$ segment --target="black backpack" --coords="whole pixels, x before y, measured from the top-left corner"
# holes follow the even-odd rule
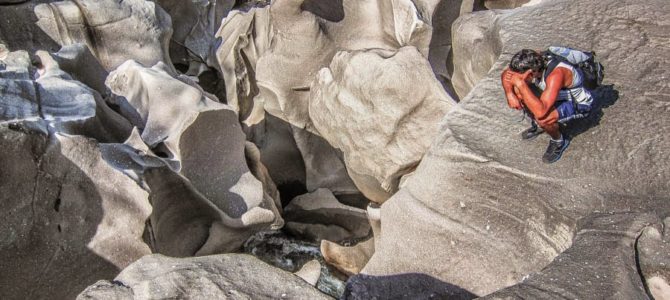
[[[601,86],[604,76],[604,67],[597,60],[595,52],[582,51],[573,49],[566,47],[559,47],[553,46],[542,53],[547,63],[547,67],[544,74],[545,78],[554,70],[559,63],[563,62],[581,70],[584,77],[584,87],[590,90],[596,89],[597,87]]]

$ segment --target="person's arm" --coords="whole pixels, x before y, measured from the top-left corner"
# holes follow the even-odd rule
[[[518,110],[522,109],[521,102],[517,95],[517,90],[514,86],[512,82],[512,75],[513,71],[509,70],[507,67],[501,74],[501,80],[507,101],[509,107]]]
[[[541,118],[547,115],[555,103],[558,96],[559,92],[564,85],[565,69],[561,68],[556,68],[545,80],[546,85],[545,89],[539,98],[535,95],[528,85],[528,81],[530,77],[530,71],[519,75],[515,75],[512,80],[513,85],[518,89],[523,99],[526,106],[536,117]]]

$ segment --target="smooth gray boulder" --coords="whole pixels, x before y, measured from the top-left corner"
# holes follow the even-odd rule
[[[209,298],[232,299],[331,299],[297,276],[269,265],[252,256],[244,254],[228,254],[191,258],[172,258],[161,255],[155,254],[141,259],[122,271],[113,282],[101,281],[89,287],[80,294],[76,299],[152,299],[179,298],[200,299]]]
[[[146,66],[152,66],[161,60],[171,67],[171,61],[169,55],[169,41],[172,34],[171,18],[161,7],[152,1],[138,0],[121,1],[107,0],[75,0],[40,4],[35,7],[35,14],[38,18],[37,25],[62,47],[78,43],[86,44],[107,71],[113,70],[127,60],[132,59],[137,61]]]
[[[661,42],[669,37],[664,16],[670,14],[669,7],[659,0],[635,1],[610,1],[548,1],[533,6],[501,11],[494,25],[499,31],[501,55],[488,73],[446,117],[437,137],[414,173],[408,177],[402,189],[382,205],[382,236],[376,242],[375,253],[362,272],[371,275],[386,275],[409,272],[425,273],[481,296],[518,283],[525,275],[541,270],[571,245],[578,220],[596,212],[651,212],[665,218],[670,212],[668,203],[670,170],[667,166],[669,141],[663,133],[670,129],[670,119],[664,117],[670,97],[664,92],[670,68],[667,60],[668,44]],[[607,69],[605,86],[594,92],[597,98],[595,109],[589,118],[569,125],[566,132],[573,140],[560,161],[551,165],[543,164],[540,158],[548,143],[546,135],[529,142],[521,142],[519,135],[529,124],[521,121],[519,113],[507,107],[500,81],[500,73],[514,53],[524,48],[541,49],[550,45],[566,45],[595,51]],[[599,17],[583,18],[585,14]]]
[[[152,251],[143,239],[145,222],[152,210],[148,200],[148,193],[125,175],[109,165],[102,158],[98,144],[93,140],[85,137],[56,134],[48,136],[25,129],[18,131],[0,127],[0,150],[4,153],[0,157],[0,202],[3,206],[0,230],[0,270],[9,276],[0,276],[0,299],[14,299],[73,298],[84,288],[99,279],[111,279],[123,268]]]

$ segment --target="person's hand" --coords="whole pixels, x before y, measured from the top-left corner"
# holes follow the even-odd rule
[[[521,102],[516,99],[508,99],[508,106],[513,109],[517,110],[521,110],[522,108]]]
[[[531,81],[532,77],[532,70],[528,70],[523,73],[513,73],[511,81],[515,87],[520,88],[527,84]]]

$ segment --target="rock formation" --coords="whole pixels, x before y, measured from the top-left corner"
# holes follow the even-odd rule
[[[225,254],[221,255],[182,259],[177,259],[159,255],[145,256],[121,272],[113,282],[107,281],[100,281],[88,288],[79,295],[76,299],[120,299],[190,298],[263,299],[330,299],[301,278],[285,271],[272,267],[261,261],[251,256],[242,254]]]
[[[344,299],[395,298],[555,298],[670,299],[668,145],[668,89],[670,41],[667,0],[616,1],[532,0],[127,0],[0,0],[0,217],[0,285],[0,298],[14,299],[211,298],[327,298],[326,294]],[[544,49],[554,44],[594,51],[606,69],[605,84],[592,92],[597,99],[589,118],[569,123],[562,131],[572,142],[560,161],[549,166],[540,162],[548,138],[519,142],[519,134],[528,123],[506,105],[499,75],[515,52],[524,49]]]
[[[132,59],[137,61],[146,66],[151,66],[160,61],[167,62],[171,68],[168,46],[172,30],[170,16],[158,5],[152,1],[136,0],[124,1],[120,2],[111,0],[78,0],[72,1],[53,2],[37,5],[35,9],[39,27],[61,46],[65,46],[80,43],[86,44],[92,53],[96,56],[107,71],[111,71],[127,60]],[[131,32],[136,34],[127,34]]]
[[[669,170],[663,162],[668,160],[667,140],[661,132],[670,126],[666,119],[650,117],[667,107],[668,95],[663,92],[667,75],[667,51],[664,17],[670,12],[660,1],[643,2],[611,1],[588,2],[548,1],[529,7],[495,12],[501,14],[492,24],[499,29],[499,39],[490,42],[501,44],[500,56],[467,96],[447,116],[438,136],[412,176],[407,179],[403,188],[382,206],[382,232],[373,257],[362,272],[373,275],[387,275],[408,272],[421,272],[462,287],[478,295],[485,295],[518,282],[527,274],[541,270],[571,245],[578,220],[595,212],[650,211],[666,217]],[[567,132],[572,138],[571,146],[559,163],[548,166],[541,163],[540,156],[546,145],[546,138],[520,144],[518,135],[528,123],[519,121],[519,115],[506,107],[498,75],[514,53],[523,48],[544,48],[555,44],[595,50],[608,70],[606,84],[596,92],[598,98],[597,111],[589,119],[570,125]],[[561,31],[555,29],[570,24]]]

